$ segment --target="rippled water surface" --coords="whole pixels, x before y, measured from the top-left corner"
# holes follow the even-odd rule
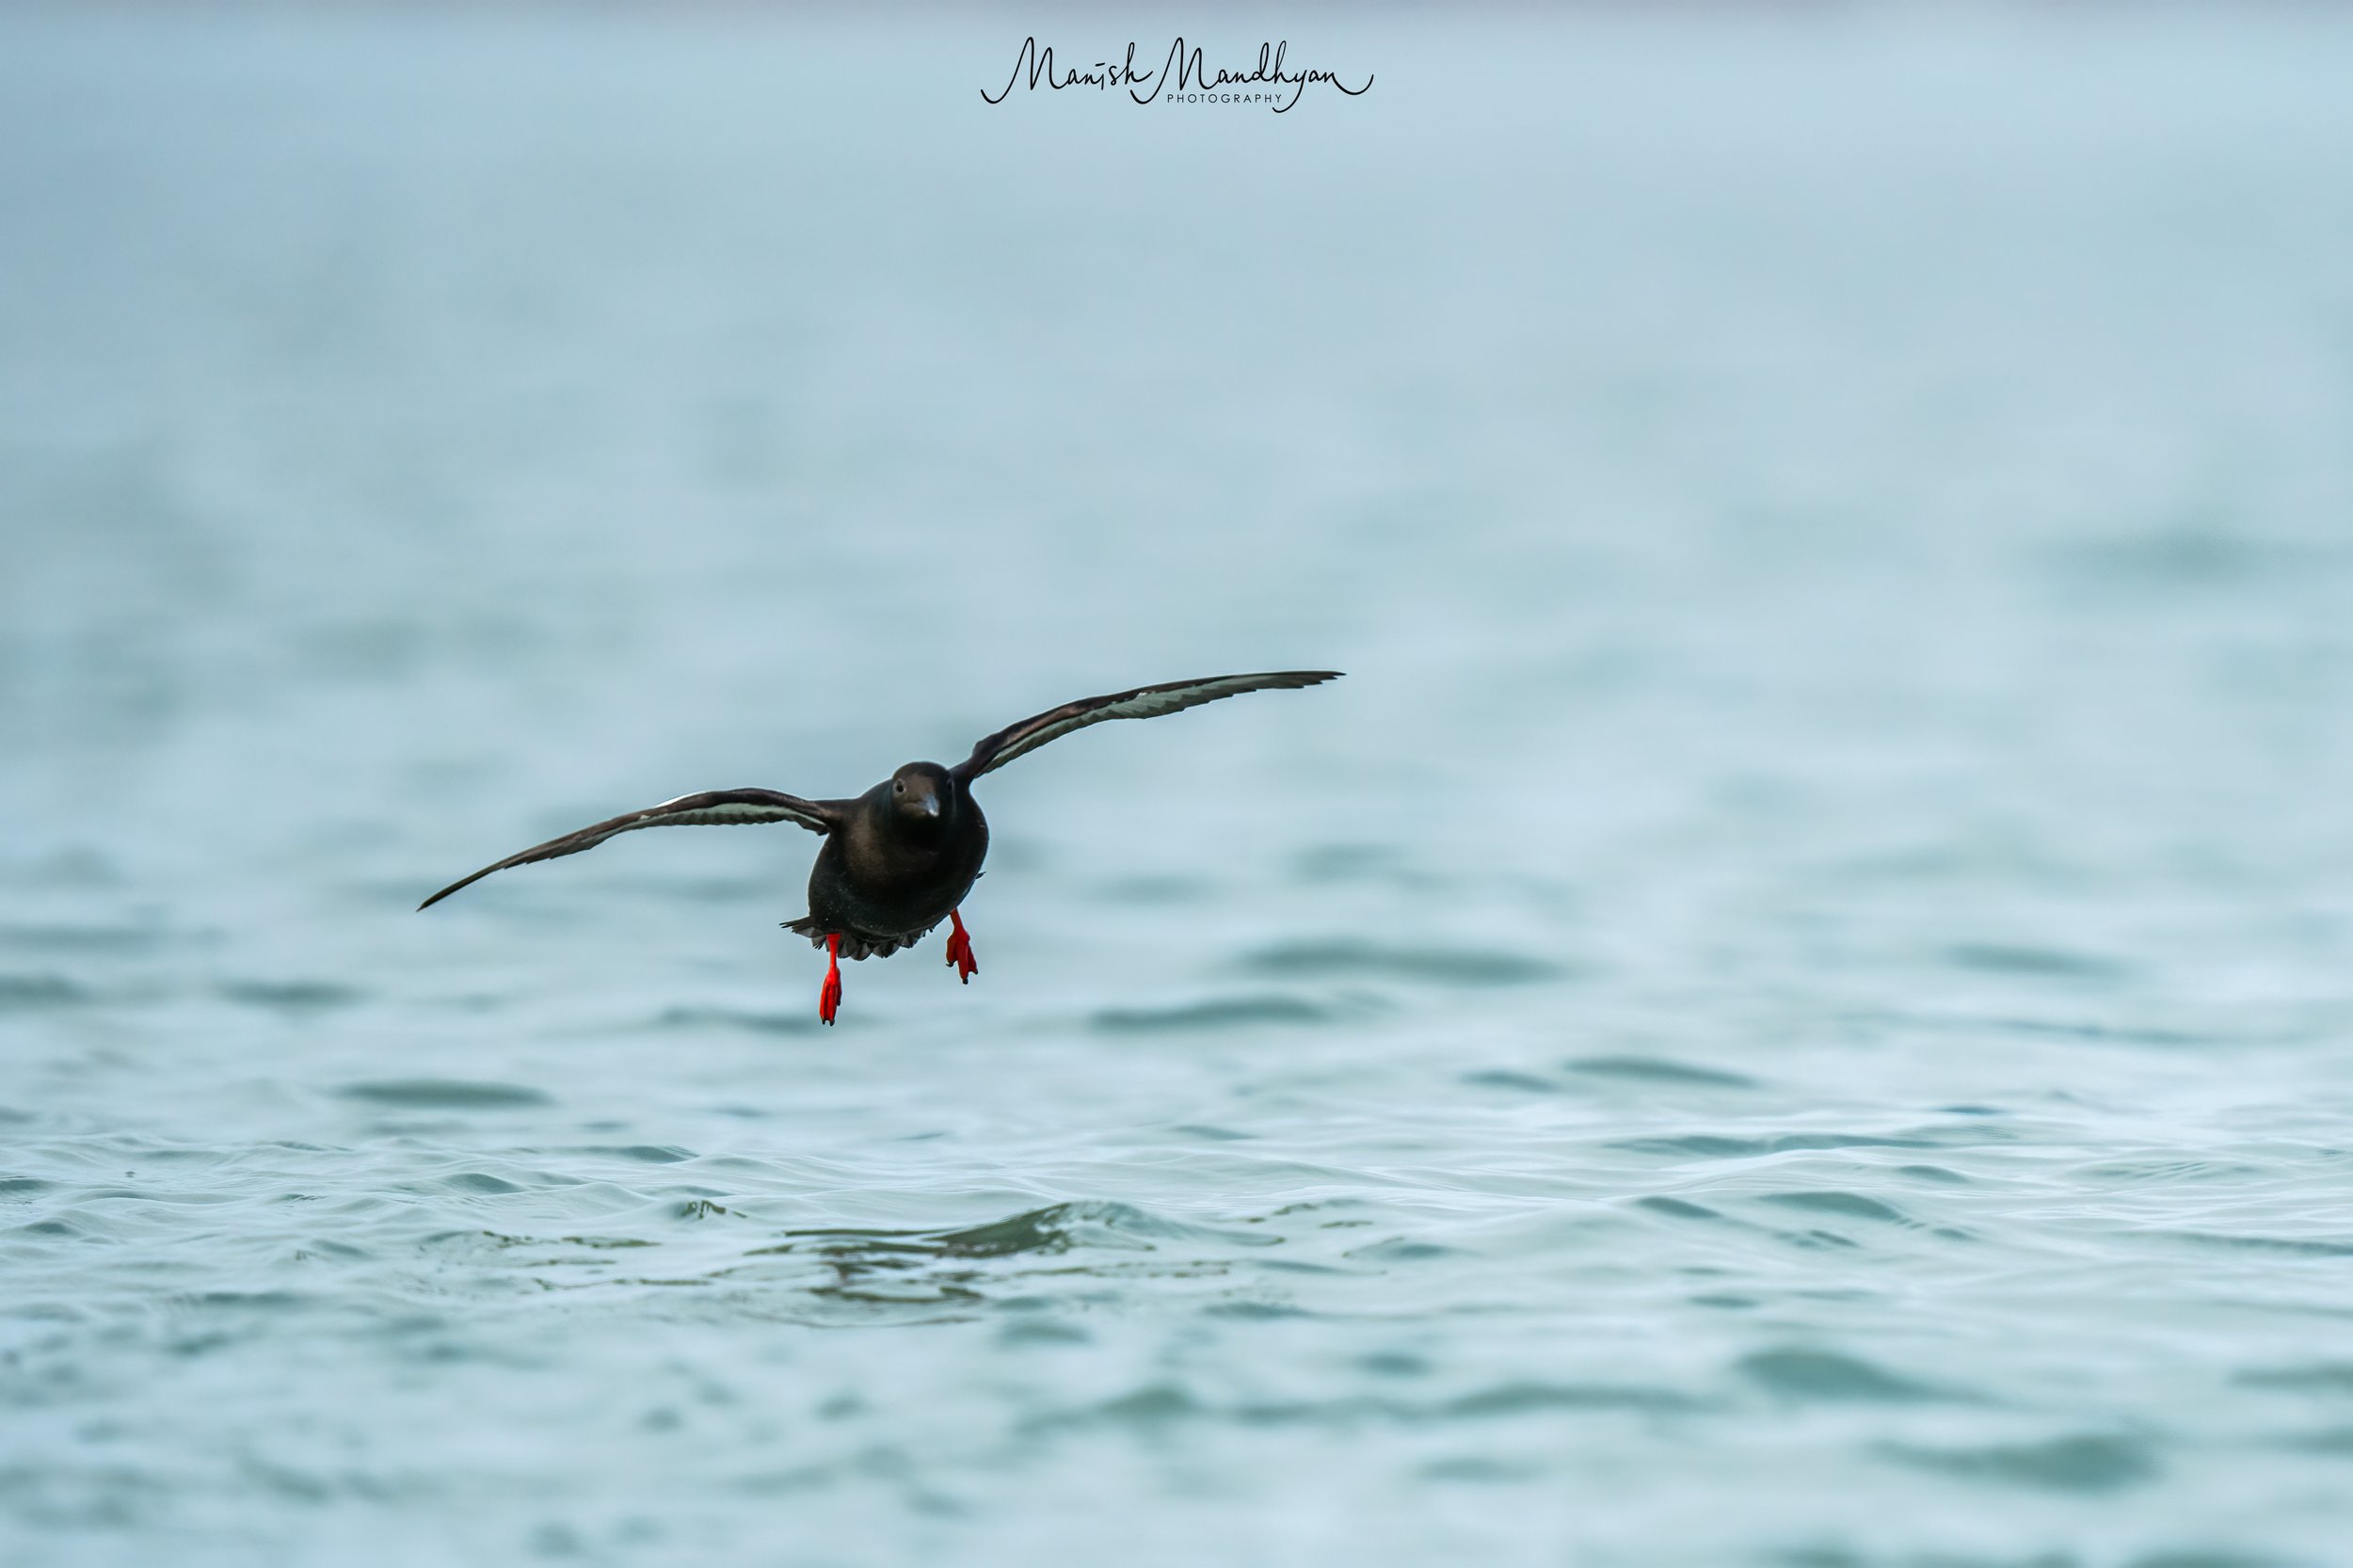
[[[1995,14],[1295,22],[1293,53],[1378,79],[1288,114],[1043,96],[985,107],[1028,20],[905,35],[757,15],[12,12],[0,17],[0,1560],[11,1562],[1502,1563],[2228,1567],[2345,1562],[2353,1503],[2353,29],[2327,11]],[[1347,680],[1074,736],[985,781],[998,846],[968,909],[983,971],[958,988],[937,947],[850,968],[841,1026],[815,1024],[819,958],[785,933],[814,841],[785,827],[640,835],[412,912],[425,891],[522,843],[689,790],[750,782],[838,795],[1068,696],[1214,670],[1332,664]]]

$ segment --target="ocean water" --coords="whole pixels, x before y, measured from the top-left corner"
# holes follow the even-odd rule
[[[993,13],[916,33],[820,12],[34,9],[0,13],[0,1562],[1441,1563],[1917,1568],[2250,1568],[2353,1561],[2353,26],[2331,10],[1951,10],[1290,16],[1290,58],[1376,80],[1289,111],[995,91],[1028,31],[1082,59],[1183,32],[1243,60],[1256,21]],[[985,781],[998,847],[968,910],[982,972],[957,987],[938,947],[850,967],[840,1027],[815,1024],[820,956],[787,935],[814,840],[785,827],[641,834],[413,911],[425,892],[538,838],[690,790],[744,783],[839,795],[1062,699],[1157,679],[1304,664],[1348,679],[1070,737]]]

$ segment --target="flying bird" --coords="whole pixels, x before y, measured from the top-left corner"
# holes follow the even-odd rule
[[[693,793],[593,824],[497,861],[436,892],[418,906],[424,909],[497,871],[581,853],[628,830],[660,826],[792,822],[825,837],[808,879],[808,914],[782,924],[828,952],[828,969],[820,993],[819,1016],[833,1024],[841,998],[840,960],[888,955],[919,941],[944,919],[952,924],[945,958],[965,984],[979,968],[959,906],[980,874],[988,846],[988,827],[970,786],[981,776],[1066,734],[1101,721],[1160,716],[1250,691],[1312,686],[1339,677],[1337,671],[1285,671],[1216,677],[1150,685],[1064,704],[986,736],[953,768],[914,761],[856,798],[813,800],[758,787]]]

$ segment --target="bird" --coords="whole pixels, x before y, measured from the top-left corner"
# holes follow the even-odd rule
[[[841,1000],[840,960],[889,955],[915,944],[945,920],[952,924],[945,960],[966,985],[979,968],[960,907],[981,873],[988,846],[988,824],[971,788],[978,778],[1061,737],[1105,720],[1158,717],[1247,692],[1308,687],[1339,678],[1342,671],[1311,670],[1227,675],[1154,684],[1066,703],[986,735],[953,767],[912,761],[856,797],[815,800],[758,787],[701,792],[599,822],[496,861],[435,892],[418,906],[421,912],[496,872],[581,853],[622,833],[648,827],[791,822],[824,836],[808,885],[808,914],[781,924],[827,952],[828,968],[818,997],[820,1020],[834,1025]]]

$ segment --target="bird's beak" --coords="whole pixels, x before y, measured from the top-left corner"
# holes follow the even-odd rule
[[[928,818],[936,818],[940,815],[941,805],[936,795],[925,797],[922,802],[922,812]]]

